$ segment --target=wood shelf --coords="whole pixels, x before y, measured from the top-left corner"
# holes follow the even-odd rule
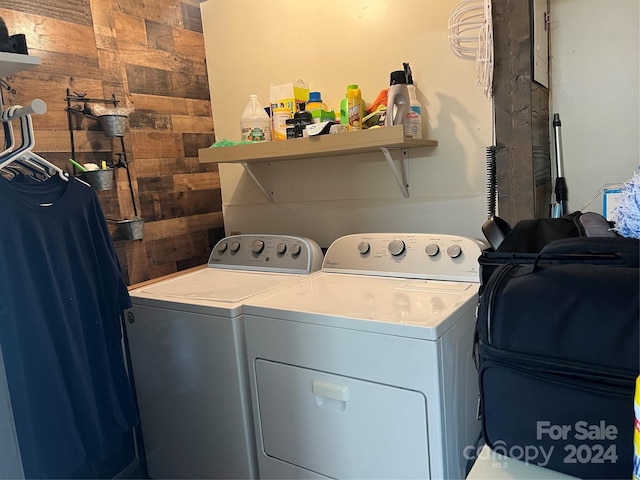
[[[264,142],[260,143],[199,149],[199,162],[204,163],[232,163],[241,164],[268,200],[273,203],[273,196],[258,177],[251,165],[283,161],[291,161],[332,156],[344,156],[370,152],[382,152],[388,163],[402,193],[405,198],[409,198],[408,183],[408,149],[437,146],[438,141],[432,140],[405,138],[402,124],[390,127],[378,128],[346,133],[323,135],[279,141]],[[402,150],[401,169],[397,168],[389,150]]]
[[[40,57],[4,52],[0,52],[0,76],[1,78],[12,76],[19,72],[23,71],[41,64],[41,60]]]
[[[413,139],[404,137],[402,124],[392,127],[378,128],[346,133],[324,135],[280,141],[275,141],[225,147],[208,148],[199,150],[199,158],[201,163],[245,163],[287,161],[318,157],[350,155],[354,154],[378,151],[382,148],[395,149],[406,149],[437,146],[437,141],[431,140]]]

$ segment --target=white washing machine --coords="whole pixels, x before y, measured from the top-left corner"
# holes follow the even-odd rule
[[[149,477],[153,479],[204,478],[257,478],[257,465],[249,395],[243,325],[243,303],[254,294],[274,289],[319,269],[322,261],[322,252],[316,242],[302,237],[267,235],[237,235],[227,237],[217,243],[205,268],[131,290],[133,307],[126,313],[126,325]]]
[[[464,447],[475,443],[481,428],[477,419],[478,383],[472,356],[472,348],[479,281],[478,259],[485,244],[474,239],[443,234],[355,234],[337,239],[327,250],[321,271],[279,289],[250,298],[245,305],[245,331],[260,478],[409,479],[463,479],[465,470]]]

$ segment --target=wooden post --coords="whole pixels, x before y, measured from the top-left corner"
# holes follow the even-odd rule
[[[533,80],[533,34],[532,5],[530,0],[492,0],[495,54],[494,87],[497,155],[498,207],[499,216],[513,225],[521,219],[549,217],[552,188],[549,134],[549,90]]]

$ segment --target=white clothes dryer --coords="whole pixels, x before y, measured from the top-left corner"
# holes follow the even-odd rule
[[[409,479],[462,479],[466,471],[465,447],[476,443],[481,427],[477,419],[478,383],[472,356],[472,349],[479,281],[478,257],[486,246],[478,240],[450,235],[381,233],[349,235],[335,240],[326,253],[321,271],[279,289],[252,297],[245,305],[245,331],[260,478]]]
[[[126,312],[126,328],[149,477],[153,479],[240,478],[257,478],[257,465],[249,395],[243,325],[243,303],[253,295],[276,288],[319,269],[322,261],[322,251],[314,241],[301,237],[269,235],[235,235],[224,238],[215,245],[206,267],[132,290],[131,295],[133,307]]]

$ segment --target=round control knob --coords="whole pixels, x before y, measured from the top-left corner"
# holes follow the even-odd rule
[[[257,254],[263,251],[264,247],[264,242],[261,240],[253,240],[251,248],[252,252]]]
[[[440,250],[438,245],[434,243],[433,243],[426,246],[425,251],[428,256],[432,257],[436,256],[439,252]]]
[[[231,243],[230,250],[233,252],[238,252],[240,248],[240,243],[236,241],[235,241]]]
[[[368,253],[370,249],[370,245],[368,242],[364,241],[363,241],[359,243],[357,247],[360,254],[364,254]]]
[[[299,244],[295,244],[291,246],[291,252],[293,256],[298,256],[301,252],[301,247]]]
[[[405,248],[405,243],[401,240],[397,239],[391,241],[388,246],[388,250],[391,255],[396,256],[397,256],[404,252]]]
[[[447,248],[447,254],[452,258],[457,258],[462,252],[462,250],[460,246],[456,244],[452,245]]]
[[[281,255],[285,253],[286,252],[287,246],[285,243],[279,243],[276,248],[277,254],[279,254]]]
[[[221,253],[225,252],[227,250],[228,246],[227,242],[222,242],[218,244],[217,249],[218,252]]]

